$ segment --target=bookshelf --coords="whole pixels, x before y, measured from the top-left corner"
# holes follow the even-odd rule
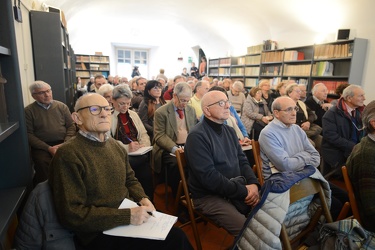
[[[38,11],[30,11],[30,20],[33,55],[34,63],[35,79],[44,81],[51,85],[54,99],[64,102],[72,111],[74,104],[75,67],[71,67],[75,64],[74,57],[75,59],[74,52],[69,43],[69,35],[61,21],[59,13]]]
[[[272,85],[276,85],[279,81],[286,80],[293,80],[299,83],[307,84],[308,90],[311,90],[312,86],[318,82],[322,82],[326,84],[330,94],[334,94],[334,89],[339,85],[343,83],[348,83],[361,85],[368,40],[361,38],[356,38],[352,40],[346,40],[327,43],[271,50],[263,50],[262,45],[258,45],[249,47],[246,55],[237,57],[209,59],[209,76],[219,78],[229,77],[242,80],[246,88],[250,88],[257,85],[259,80],[265,78],[270,80]]]
[[[90,77],[93,76],[100,74],[107,78],[109,74],[110,68],[109,60],[109,56],[97,55],[85,55],[77,54],[76,57],[76,62],[75,66],[76,72],[76,76],[82,77],[81,78],[82,83],[85,84],[88,82]]]
[[[0,202],[1,206],[0,213],[0,249],[11,249],[6,239],[8,229],[15,217],[25,195],[26,187],[31,183],[32,177],[32,169],[30,163],[29,151],[24,113],[24,108],[19,64],[17,51],[15,31],[15,21],[13,17],[12,1],[5,1],[0,9],[0,69],[1,73],[0,82],[0,179]],[[6,83],[2,80],[6,78]]]

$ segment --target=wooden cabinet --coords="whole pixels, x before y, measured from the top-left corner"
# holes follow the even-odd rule
[[[69,35],[61,22],[59,13],[36,11],[30,11],[30,16],[31,32],[33,52],[35,79],[44,81],[51,85],[54,99],[58,100],[64,103],[72,110],[74,105],[75,63],[74,60],[74,53],[69,43]]]
[[[97,55],[83,55],[77,54],[76,57],[76,62],[75,66],[76,72],[76,76],[81,78],[82,84],[86,84],[91,76],[102,75],[106,78],[108,77],[110,69],[109,58],[109,56]]]
[[[4,242],[8,228],[15,215],[20,204],[24,196],[26,186],[30,185],[32,178],[32,169],[30,163],[28,142],[25,121],[20,73],[15,36],[12,1],[4,1],[0,10],[0,63],[1,73],[0,82],[4,82],[3,79],[6,79],[6,83],[0,83],[1,88],[0,99],[0,191],[0,249],[6,249]]]
[[[249,50],[250,54],[238,57],[211,59],[209,61],[209,76],[221,78],[228,77],[242,80],[246,87],[251,87],[256,86],[259,80],[264,78],[269,79],[274,86],[279,82],[283,80],[293,80],[299,83],[307,84],[309,91],[316,82],[324,82],[332,95],[337,85],[347,82],[360,85],[362,84],[362,77],[367,48],[367,39],[356,38],[354,39],[322,44],[311,45],[273,50],[261,51],[259,45]]]

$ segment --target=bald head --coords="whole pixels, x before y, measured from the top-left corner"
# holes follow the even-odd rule
[[[222,124],[229,118],[230,112],[229,110],[230,104],[227,97],[223,92],[219,91],[210,91],[204,95],[201,101],[201,105],[203,113],[204,113],[205,117],[217,123]]]

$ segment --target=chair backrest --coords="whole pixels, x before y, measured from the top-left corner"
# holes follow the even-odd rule
[[[188,188],[187,180],[185,174],[185,169],[187,164],[186,161],[184,152],[180,152],[178,149],[175,153],[176,155],[177,164],[179,169],[181,179],[178,190],[176,198],[176,211],[179,201],[183,201],[185,206],[187,207],[189,214],[190,220],[192,227],[196,244],[198,250],[202,249],[200,238],[197,228],[196,221],[195,221],[193,205]],[[183,190],[183,194],[182,196],[182,192]]]
[[[361,223],[358,206],[357,203],[353,188],[352,184],[350,180],[346,166],[342,166],[342,171],[345,184],[346,188],[348,192],[349,200],[353,215],[356,220],[360,223]]]
[[[255,164],[254,166],[255,168],[255,172],[258,178],[260,185],[263,185],[264,183],[264,178],[262,172],[262,161],[260,155],[260,146],[258,141],[252,140],[252,147]]]
[[[292,240],[290,240],[285,227],[283,224],[280,236],[283,242],[284,249],[293,249],[290,247],[308,234],[313,231],[317,224],[322,213],[322,211],[327,223],[332,222],[332,217],[326,199],[323,189],[319,180],[310,178],[305,178],[291,187],[290,192],[290,204],[291,204],[303,198],[314,194],[318,194],[321,202],[320,206],[310,220],[310,224],[303,230]]]

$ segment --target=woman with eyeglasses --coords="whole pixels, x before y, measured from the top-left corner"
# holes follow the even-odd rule
[[[250,91],[248,96],[244,103],[242,112],[241,119],[246,128],[250,138],[255,139],[253,140],[258,140],[261,131],[273,118],[272,114],[269,109],[266,101],[262,97],[262,92],[261,88],[257,87],[253,87]]]
[[[138,114],[146,129],[151,141],[152,141],[153,137],[154,114],[157,109],[166,103],[161,95],[162,91],[162,85],[159,81],[151,80],[147,82],[144,92],[144,98],[140,104],[138,110]]]
[[[297,113],[296,124],[300,126],[306,133],[308,137],[316,149],[320,152],[321,145],[322,141],[322,137],[321,135],[322,129],[320,126],[313,123],[317,118],[316,114],[307,106],[304,102],[300,101],[300,97],[301,91],[296,82],[287,86],[286,91],[286,95],[295,101],[298,108]]]
[[[137,113],[129,109],[131,106],[132,93],[128,85],[118,85],[113,89],[112,102],[115,110],[112,116],[111,131],[112,137],[122,142],[128,153],[134,152],[135,151],[142,147],[146,147],[151,145],[149,136],[142,122]],[[129,156],[129,162],[142,186],[149,197],[152,202],[154,191],[152,179],[152,173],[150,165],[149,154],[142,154],[144,155]]]

